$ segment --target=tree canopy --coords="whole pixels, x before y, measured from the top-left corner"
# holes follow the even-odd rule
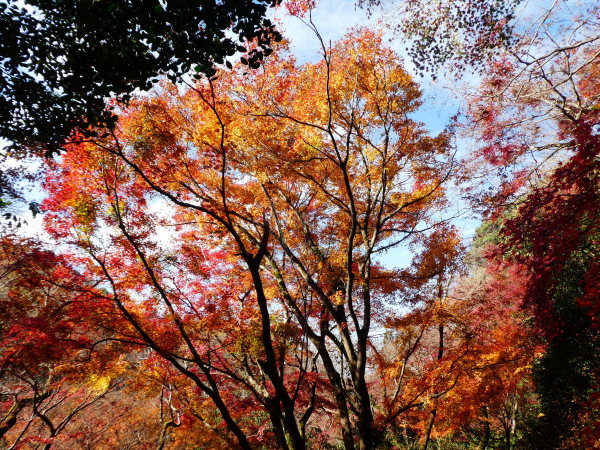
[[[559,1],[533,13],[536,20],[518,22],[518,2],[443,0],[418,11],[399,24],[418,64],[413,75],[382,34],[367,27],[354,28],[334,43],[322,37],[312,17],[313,2],[290,1],[288,12],[301,18],[320,46],[320,59],[298,63],[287,42],[279,42],[261,25],[242,63],[222,64],[197,77],[182,76],[191,66],[164,59],[168,69],[150,93],[122,93],[103,114],[111,120],[83,120],[62,143],[66,151],[43,166],[43,238],[31,238],[4,227],[0,239],[0,445],[7,448],[272,448],[419,449],[438,448],[594,448],[598,441],[598,342],[599,181],[597,4]],[[459,71],[480,70],[481,77],[465,94],[464,107],[437,133],[416,118],[430,97],[419,84],[419,71],[449,66]],[[483,215],[473,239],[465,239],[464,211]],[[403,15],[424,4],[417,0],[404,3]],[[169,14],[170,3],[161,1],[159,14]]]
[[[211,1],[191,2],[174,0],[80,1],[27,0],[26,2],[3,0],[0,4],[0,65],[2,72],[0,88],[0,136],[15,145],[55,152],[61,147],[73,128],[86,129],[88,125],[111,125],[115,118],[106,108],[106,100],[112,97],[126,101],[136,89],[147,90],[160,75],[175,79],[192,70],[209,76],[215,73],[214,65],[223,63],[237,52],[249,53],[245,60],[253,67],[268,53],[272,39],[280,39],[272,23],[266,16],[267,8],[276,5],[276,0]],[[253,42],[251,49],[245,44]]]

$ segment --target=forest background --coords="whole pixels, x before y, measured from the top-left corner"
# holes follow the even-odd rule
[[[67,75],[52,94],[62,109],[19,106],[3,128],[8,158],[2,174],[1,346],[1,439],[6,448],[589,448],[597,446],[598,150],[598,7],[592,2],[447,1],[431,4],[419,1],[355,4],[348,2],[286,2],[273,20],[284,40],[256,10],[241,22],[261,25],[228,30],[233,22],[221,22],[222,40],[202,45],[203,37],[178,33],[170,48],[149,53],[169,70],[148,65],[148,73],[159,76],[149,92],[139,92],[145,77],[121,85],[118,65],[104,85],[101,73],[86,75],[96,97],[68,95]],[[24,71],[12,69],[10,55],[3,60],[4,98],[32,100],[34,91],[13,89]],[[185,43],[195,38],[208,56],[197,66]],[[41,71],[30,87],[54,81],[46,63],[26,69]],[[226,40],[237,33],[248,38],[242,48],[229,48]],[[103,110],[104,89],[122,93]],[[154,13],[178,13],[160,3]],[[222,12],[230,18],[248,10]],[[22,210],[30,201],[31,218]],[[105,40],[91,44],[101,51]]]

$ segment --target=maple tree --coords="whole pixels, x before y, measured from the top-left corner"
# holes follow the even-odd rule
[[[241,61],[255,68],[272,51],[271,43],[282,38],[267,14],[269,10],[277,5],[277,0],[246,0],[214,2],[193,2],[149,0],[81,0],[57,2],[53,0],[1,0],[0,5],[0,122],[0,211],[12,220],[15,212],[9,205],[25,210],[28,205],[35,215],[38,206],[24,199],[20,188],[23,181],[23,171],[12,171],[11,160],[31,157],[55,156],[64,150],[64,145],[75,128],[84,133],[92,131],[92,126],[113,126],[116,119],[114,112],[115,104],[126,104],[133,92],[151,89],[159,79],[168,78],[174,80],[189,76],[214,75],[216,65],[230,65],[236,54],[242,53]]]
[[[119,337],[148,346],[188,379],[213,403],[239,446],[247,448],[258,438],[247,418],[264,418],[279,447],[305,448],[307,423],[316,408],[332,409],[345,447],[372,448],[374,421],[367,377],[371,328],[386,317],[384,296],[400,281],[373,260],[379,254],[402,243],[419,243],[433,256],[438,241],[425,238],[436,226],[436,214],[444,204],[443,183],[452,176],[453,160],[448,131],[432,138],[408,116],[419,106],[419,89],[375,33],[362,30],[327,49],[321,62],[297,67],[291,57],[273,56],[260,71],[245,73],[241,68],[189,87],[184,93],[165,84],[163,95],[135,101],[122,117],[116,130],[104,139],[84,139],[72,146],[48,181],[48,229],[58,238],[71,244],[81,270],[107,287],[105,298],[113,300],[126,324],[114,331]],[[159,229],[170,224],[178,239],[170,249],[153,236]],[[150,212],[153,205],[171,205],[169,218]],[[431,256],[414,262],[423,265],[432,263]]]
[[[534,337],[532,327],[527,325],[527,315],[522,309],[524,281],[516,282],[525,276],[521,268],[485,260],[469,264],[469,274],[457,272],[457,249],[450,246],[443,253],[446,258],[445,274],[436,277],[437,289],[430,289],[435,295],[418,305],[413,305],[410,313],[393,319],[388,343],[378,355],[378,360],[383,388],[384,421],[393,424],[391,431],[392,439],[400,445],[407,446],[420,441],[420,448],[427,448],[432,438],[454,437],[460,432],[468,432],[480,447],[485,448],[492,444],[493,432],[500,428],[506,447],[510,448],[516,438],[517,410],[525,405],[532,388],[531,373],[534,356],[543,353],[543,348]],[[444,238],[448,243],[457,238],[444,229]],[[485,255],[490,249],[486,243],[484,249],[477,250]],[[454,284],[450,282],[453,277],[460,277]]]
[[[98,296],[103,290],[98,291],[71,268],[67,261],[34,241],[24,241],[15,236],[4,236],[1,242],[0,287],[2,293],[0,321],[2,336],[0,343],[1,408],[0,441],[7,448],[51,447],[62,448],[105,446],[113,448],[125,445],[146,445],[153,442],[162,447],[169,439],[169,429],[174,426],[184,426],[189,423],[165,419],[173,400],[158,391],[161,387],[173,391],[173,381],[160,376],[160,366],[136,347],[128,346],[110,330],[116,325],[114,305]],[[184,443],[190,434],[180,433]]]
[[[499,249],[506,259],[527,267],[530,275],[524,293],[525,303],[534,309],[538,328],[545,336],[549,346],[546,355],[541,358],[536,378],[544,413],[536,439],[539,445],[585,446],[586,439],[594,440],[594,418],[586,413],[596,399],[598,372],[594,356],[597,352],[597,312],[598,160],[598,90],[595,82],[598,72],[598,38],[594,30],[597,5],[583,2],[573,11],[563,2],[556,2],[544,12],[531,33],[523,35],[521,44],[493,65],[492,72],[472,101],[470,115],[476,134],[483,142],[477,155],[490,163],[501,176],[496,188],[486,195],[487,209],[501,219],[504,242]],[[570,13],[577,14],[570,22],[566,20]]]
[[[0,342],[0,371],[2,383],[2,421],[0,425],[0,438],[12,448],[33,442],[46,444],[45,448],[73,433],[72,426],[78,415],[97,403],[105,400],[108,394],[118,388],[119,383],[110,367],[119,364],[119,360],[111,362],[103,358],[89,359],[87,348],[94,336],[88,324],[81,323],[87,315],[100,313],[101,305],[96,301],[87,300],[81,277],[69,269],[62,259],[34,242],[23,242],[15,237],[5,236],[1,242],[0,288],[2,292],[0,323],[2,335]]]

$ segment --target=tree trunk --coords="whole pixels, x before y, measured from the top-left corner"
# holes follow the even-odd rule
[[[349,413],[346,401],[345,393],[342,384],[341,376],[336,370],[328,352],[323,342],[319,342],[318,349],[323,364],[333,388],[340,421],[343,442],[345,450],[354,450],[354,443]]]
[[[267,407],[271,423],[273,426],[273,431],[278,444],[279,448],[283,450],[288,450],[288,444],[282,423],[281,409],[277,407],[275,402],[279,402],[277,398],[269,398],[267,401]]]
[[[437,412],[437,397],[435,397],[433,409],[432,409],[430,417],[423,440],[423,443],[421,449],[426,450],[429,444],[431,437],[431,433],[434,425]],[[442,359],[444,351],[444,326],[440,324],[438,327],[439,340],[438,347],[438,353],[437,357],[438,361]],[[438,394],[436,391],[434,395],[435,396]]]
[[[435,418],[437,414],[437,398],[434,402],[434,408],[432,409],[430,417],[426,430],[422,446],[421,445],[421,450],[426,450],[428,447],[430,440],[432,430],[435,422]]]
[[[36,397],[27,398],[25,399],[15,400],[15,402],[6,415],[0,423],[0,439],[15,425],[19,414],[22,409],[26,406],[34,403],[43,401],[51,395],[52,391],[51,390]]]
[[[370,398],[363,371],[358,377],[356,389],[359,402],[359,415],[358,419],[359,441],[359,448],[362,450],[371,450],[374,446],[372,425],[373,427],[373,416],[370,403]]]
[[[365,379],[368,339],[370,327],[371,301],[370,283],[368,270],[367,268],[366,279],[362,285],[362,292],[364,312],[363,327],[357,331],[358,337],[358,351],[355,378],[355,386],[359,402],[359,416],[358,421],[359,437],[359,446],[361,450],[370,450],[374,447],[373,424],[374,420],[372,412],[368,387]]]
[[[295,450],[304,450],[306,446],[305,442],[300,432],[294,413],[294,404],[285,387],[283,380],[277,367],[277,359],[272,341],[271,330],[271,321],[267,304],[268,304],[264,289],[260,272],[260,261],[256,262],[246,256],[246,262],[252,277],[253,283],[261,318],[261,338],[265,354],[265,361],[259,364],[264,372],[272,383],[276,393],[276,398],[272,401],[273,412],[280,416],[286,433],[290,438],[291,447]],[[281,414],[281,410],[280,403],[283,408],[283,414]]]
[[[178,427],[181,425],[173,421],[168,421],[170,422],[165,423],[159,437],[158,448],[158,450],[163,450],[164,447],[166,443],[168,436],[168,429],[171,427]]]
[[[21,401],[16,401],[11,408],[0,424],[0,439],[14,426],[17,420],[18,415],[25,405],[20,402]]]
[[[512,446],[512,436],[514,435],[516,427],[516,414],[518,407],[516,400],[512,406],[511,404],[510,411],[509,425],[506,431],[505,437],[506,441],[506,446],[507,450],[511,450]]]
[[[489,446],[489,442],[491,437],[491,431],[489,421],[489,417],[488,410],[486,406],[485,406],[481,409],[483,409],[484,425],[484,435],[480,445],[479,444],[478,450],[484,450]]]

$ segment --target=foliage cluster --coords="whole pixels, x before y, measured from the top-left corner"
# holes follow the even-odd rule
[[[8,448],[383,448],[592,448],[598,441],[598,161],[598,37],[593,36],[595,6],[566,24],[563,2],[555,2],[536,23],[535,32],[519,35],[511,20],[517,2],[486,2],[477,10],[472,2],[448,1],[444,9],[406,26],[421,46],[412,52],[425,68],[453,61],[490,63],[485,79],[470,97],[465,120],[433,136],[413,116],[423,102],[420,88],[378,32],[356,29],[333,45],[326,45],[310,18],[310,4],[292,1],[291,12],[303,15],[322,45],[322,60],[301,64],[263,30],[271,25],[261,20],[267,3],[255,3],[250,15],[261,27],[237,16],[235,2],[214,3],[225,15],[216,28],[259,38],[253,60],[217,71],[180,85],[164,80],[155,94],[131,98],[110,124],[88,114],[89,129],[74,130],[60,159],[53,161],[45,177],[44,222],[54,247],[12,234],[0,238],[0,442]],[[138,45],[175,78],[190,68],[191,49],[183,44],[196,38],[201,47],[208,34],[186,35],[184,26],[198,27],[198,15],[182,16],[170,2],[161,2],[149,15],[135,14],[151,31],[131,20],[134,54]],[[465,246],[448,207],[457,186],[488,215],[469,250]],[[230,39],[207,44],[206,65],[234,52]],[[457,160],[457,132],[470,133],[477,144],[465,160]],[[127,19],[137,2],[89,6]],[[459,33],[468,53],[454,55],[446,26]],[[26,25],[40,17],[12,5],[4,14],[24,14]],[[409,258],[394,265],[383,261],[400,248]],[[426,57],[419,56],[434,40],[442,42]],[[167,31],[175,34],[170,42],[159,39]],[[76,5],[66,2],[57,18]],[[170,16],[164,21],[152,21],[154,14]],[[106,82],[96,87],[118,93]],[[183,29],[163,27],[183,21]],[[127,44],[98,39],[104,45]],[[407,2],[408,11],[422,3]],[[59,134],[73,126],[68,120]]]

